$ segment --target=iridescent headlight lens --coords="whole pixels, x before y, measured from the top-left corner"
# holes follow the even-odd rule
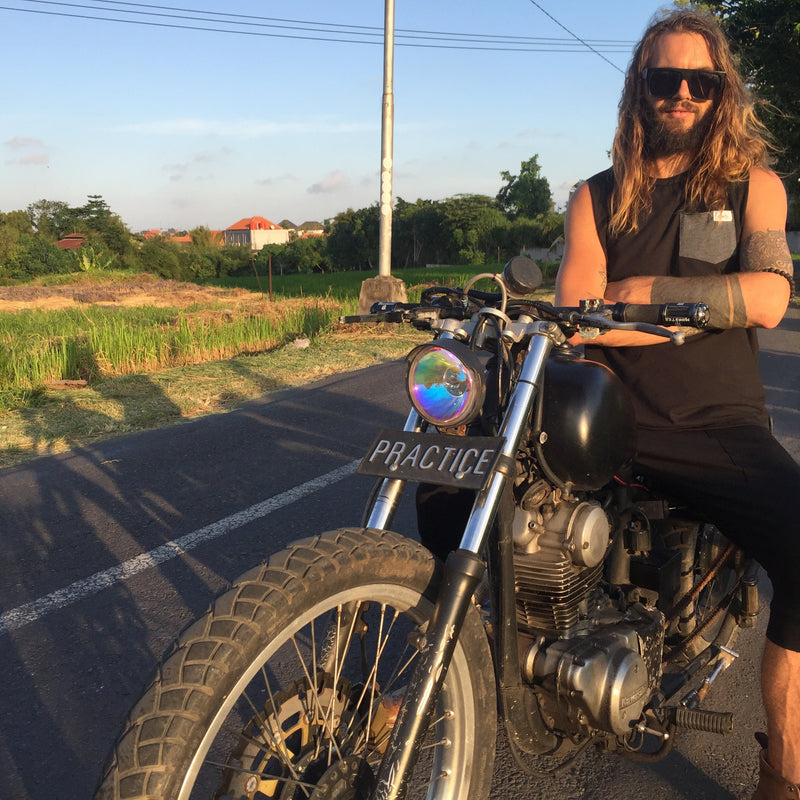
[[[436,426],[447,427],[465,424],[476,417],[482,405],[484,394],[484,388],[481,366],[475,354],[465,345],[456,341],[445,340],[421,346],[410,353],[407,383],[410,398],[415,408],[422,417]]]

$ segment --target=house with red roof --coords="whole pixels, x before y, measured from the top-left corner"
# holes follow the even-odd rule
[[[265,244],[288,244],[290,232],[260,215],[240,220],[225,230],[225,245],[249,246],[253,251],[260,251]]]
[[[74,234],[69,234],[56,242],[57,247],[64,250],[75,250],[80,248],[85,242],[86,238],[86,234],[78,233],[72,233]]]

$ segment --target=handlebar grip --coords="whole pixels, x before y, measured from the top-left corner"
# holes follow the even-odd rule
[[[710,315],[709,307],[704,303],[631,304],[617,303],[612,307],[612,319],[619,322],[635,322],[669,326],[677,325],[702,329],[708,326]]]

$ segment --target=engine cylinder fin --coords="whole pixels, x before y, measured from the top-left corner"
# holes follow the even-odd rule
[[[602,564],[590,569],[576,567],[565,552],[517,553],[514,558],[518,625],[525,631],[560,635],[566,632],[578,622],[580,605],[597,584],[602,576]]]

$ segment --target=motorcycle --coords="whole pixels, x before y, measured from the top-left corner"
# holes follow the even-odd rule
[[[684,729],[723,734],[732,729],[732,714],[701,708],[711,686],[736,658],[733,643],[740,629],[753,627],[758,608],[757,565],[707,522],[651,491],[629,469],[636,445],[632,410],[625,388],[608,368],[584,359],[568,340],[579,331],[585,339],[619,328],[650,332],[681,345],[686,327],[705,328],[709,310],[704,304],[628,305],[589,300],[572,309],[530,298],[542,281],[538,266],[517,256],[497,275],[478,275],[462,289],[431,287],[417,303],[383,303],[342,323],[408,323],[434,336],[409,352],[406,385],[412,406],[403,431],[381,430],[358,470],[378,480],[361,524],[298,541],[241,576],[180,638],[131,712],[98,789],[97,798],[387,800],[404,797],[479,800],[489,795],[499,723],[519,767],[542,781],[590,747],[638,759],[663,759]],[[435,515],[434,530],[458,532],[444,563],[418,542],[389,530],[404,489],[410,481],[432,489],[418,513]],[[474,288],[481,279],[494,282],[491,292]]]

